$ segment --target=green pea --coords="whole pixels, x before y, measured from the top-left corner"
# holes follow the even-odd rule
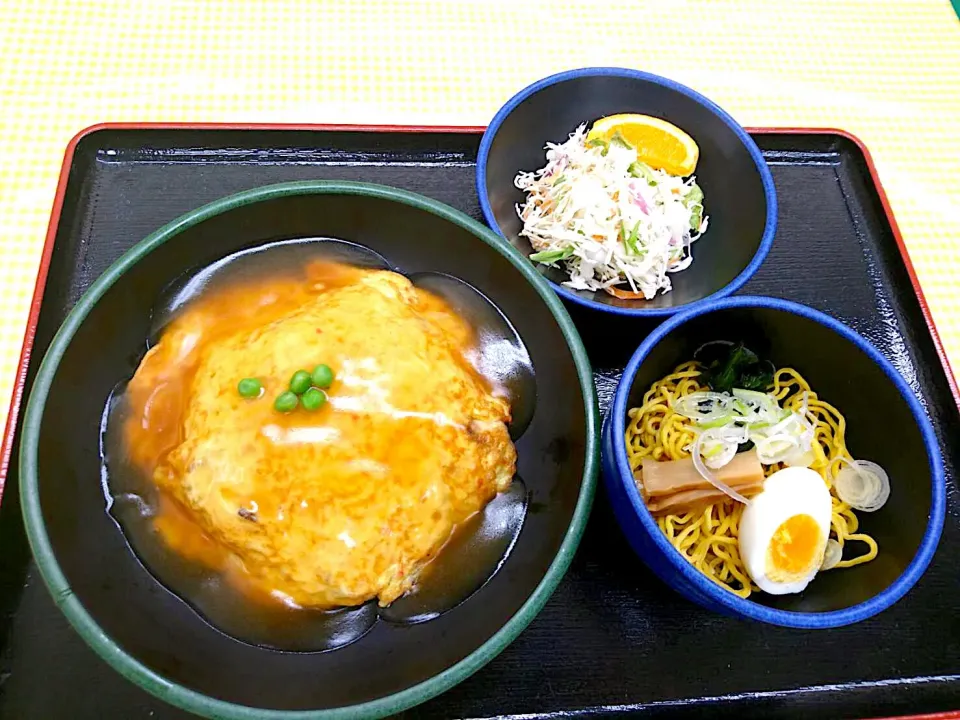
[[[239,381],[237,388],[239,395],[245,398],[254,398],[259,397],[262,391],[262,384],[257,378],[244,378]]]
[[[334,379],[334,374],[332,369],[326,364],[320,364],[314,368],[311,378],[313,385],[319,388],[328,388],[332,383]]]
[[[276,398],[274,402],[274,407],[278,412],[289,413],[296,409],[299,400],[296,394],[290,391],[285,391]]]
[[[304,370],[298,370],[292,375],[289,385],[290,390],[297,395],[301,395],[307,391],[311,386],[311,374]]]
[[[314,387],[306,391],[301,398],[301,402],[304,408],[309,411],[314,411],[319,409],[325,404],[327,399],[324,392]]]

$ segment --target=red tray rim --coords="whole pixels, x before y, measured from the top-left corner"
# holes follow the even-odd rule
[[[278,131],[404,133],[443,133],[482,134],[486,128],[481,126],[354,124],[244,123],[214,122],[105,122],[92,125],[81,130],[68,142],[61,168],[32,297],[0,451],[0,501],[2,497],[11,457],[14,433],[22,403],[28,365],[31,358],[42,301],[70,173],[77,146],[87,137],[104,130],[209,130]],[[862,153],[909,276],[923,316],[944,369],[955,402],[960,409],[960,390],[903,238],[869,149],[856,135],[845,130],[826,127],[807,128],[791,127],[758,127],[746,129],[751,134],[804,134],[837,135],[851,141]]]
[[[87,137],[104,130],[217,130],[402,133],[437,133],[482,134],[486,126],[355,124],[248,123],[212,122],[102,122],[83,128],[68,142],[61,168],[32,297],[0,451],[0,502],[2,498],[12,453],[15,430],[19,415],[48,273],[70,173],[77,147]],[[749,134],[796,134],[837,135],[853,143],[863,155],[913,288],[945,373],[955,403],[960,410],[960,390],[899,227],[870,151],[860,138],[848,131],[829,127],[747,127]],[[940,713],[892,717],[885,720],[960,720],[960,710]]]

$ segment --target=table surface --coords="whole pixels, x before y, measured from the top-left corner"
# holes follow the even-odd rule
[[[746,126],[837,127],[856,134],[871,150],[952,363],[960,367],[960,238],[955,224],[960,201],[960,24],[948,0],[808,0],[782,4],[755,0],[624,0],[606,5],[575,0],[350,0],[167,0],[0,0],[0,218],[0,422],[5,420],[61,159],[69,139],[84,127],[104,121],[196,121],[484,125],[514,91],[547,74],[578,66],[615,65],[639,68],[674,78],[713,98]]]

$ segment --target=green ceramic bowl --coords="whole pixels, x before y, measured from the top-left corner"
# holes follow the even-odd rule
[[[183,216],[144,239],[98,279],[65,320],[41,364],[25,414],[20,461],[22,503],[29,541],[44,580],[65,616],[91,647],[123,675],[169,703],[208,717],[263,719],[374,717],[395,713],[442,693],[489,662],[531,622],[562,579],[583,533],[593,496],[598,463],[598,412],[589,362],[573,323],[549,286],[524,257],[482,225],[441,203],[397,189],[358,183],[313,181],[269,186],[228,197]],[[150,310],[164,287],[186,272],[206,266],[234,252],[270,241],[308,237],[336,237],[372,248],[403,273],[440,272],[460,278],[484,293],[512,322],[530,353],[536,379],[536,404],[530,424],[517,441],[518,471],[530,494],[529,510],[517,541],[498,572],[467,600],[435,619],[415,625],[399,625],[380,619],[369,633],[350,645],[324,653],[283,652],[241,642],[216,630],[141,565],[106,508],[100,473],[100,417],[112,389],[135,372],[150,331]]]

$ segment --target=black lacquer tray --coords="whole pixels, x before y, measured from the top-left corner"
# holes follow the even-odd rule
[[[804,632],[715,616],[688,602],[658,581],[632,553],[615,523],[601,485],[588,528],[571,569],[541,614],[498,658],[450,692],[405,713],[412,717],[558,717],[633,714],[645,717],[864,717],[960,709],[960,517],[955,480],[960,463],[960,427],[956,388],[869,156],[855,138],[837,131],[755,130],[753,134],[772,170],[780,204],[779,228],[771,254],[743,293],[778,296],[805,303],[839,318],[869,338],[896,366],[918,394],[934,422],[947,470],[948,510],[940,548],[927,573],[903,601],[871,620],[836,630]],[[0,511],[0,718],[180,718],[186,716],[123,679],[86,647],[54,605],[31,562],[20,515],[16,467],[18,410],[38,363],[62,320],[81,294],[107,266],[148,233],[201,204],[259,185],[303,179],[364,180],[408,189],[439,199],[480,220],[474,177],[479,128],[104,125],[81,132],[68,149],[42,263],[0,467],[7,478]],[[607,409],[621,369],[654,321],[602,317],[579,307],[568,307],[591,355],[602,411]]]

